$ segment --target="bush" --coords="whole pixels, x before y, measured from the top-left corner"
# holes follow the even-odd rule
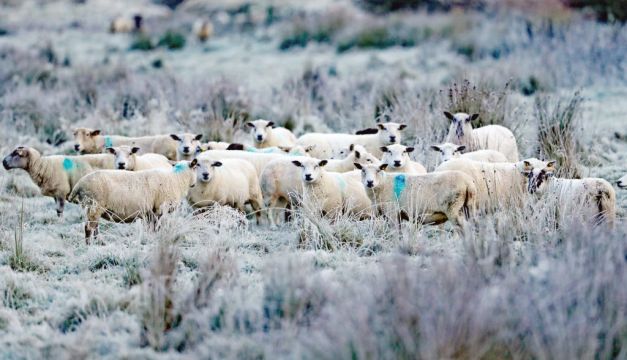
[[[293,27],[288,33],[279,45],[280,50],[286,50],[295,47],[306,47],[309,42],[326,43],[331,43],[339,32],[345,28],[346,24],[350,21],[348,13],[338,8],[333,11],[329,11],[325,13],[311,15],[304,19],[296,21]]]
[[[623,0],[564,0],[567,6],[578,9],[583,9],[593,13],[597,20],[604,22],[627,22],[627,1]]]
[[[415,29],[411,29],[403,31],[395,31],[383,26],[379,27],[367,28],[358,33],[352,38],[346,40],[338,44],[337,49],[338,52],[344,52],[354,47],[367,49],[368,48],[383,49],[394,46],[409,47],[415,46],[418,41],[418,31]]]
[[[185,36],[181,34],[172,30],[168,30],[160,39],[157,46],[164,46],[171,50],[176,50],[181,49],[185,46],[186,42]]]
[[[150,37],[144,34],[138,34],[135,38],[133,42],[130,47],[131,50],[148,51],[153,50],[155,47],[150,38]]]
[[[483,8],[485,4],[485,0],[409,0],[354,0],[358,5],[367,11],[377,14],[384,14],[397,11],[411,11],[421,9],[425,9],[429,11],[439,10],[442,11],[448,11],[455,7],[468,8],[466,9]]]

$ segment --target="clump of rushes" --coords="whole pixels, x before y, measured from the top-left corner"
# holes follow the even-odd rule
[[[160,39],[157,46],[164,46],[171,50],[176,50],[181,49],[185,46],[186,42],[185,36],[178,32],[172,30],[168,30]]]

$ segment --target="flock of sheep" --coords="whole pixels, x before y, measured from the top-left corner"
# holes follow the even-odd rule
[[[473,129],[472,122],[480,115],[444,112],[451,124],[445,143],[430,147],[441,154],[441,162],[431,174],[419,163],[409,158],[415,148],[401,145],[405,125],[391,122],[377,124],[377,128],[360,131],[355,134],[325,133],[308,133],[298,138],[290,131],[266,120],[257,120],[247,123],[252,133],[252,145],[232,144],[221,142],[200,143],[203,136],[189,133],[135,137],[104,135],[100,130],[80,128],[74,130],[76,156],[57,155],[43,156],[34,148],[19,146],[3,159],[4,169],[25,169],[44,195],[55,198],[57,215],[62,216],[66,200],[81,205],[86,211],[85,239],[87,243],[98,234],[99,218],[117,222],[129,222],[139,218],[153,220],[186,199],[194,208],[201,209],[218,204],[246,212],[248,204],[260,224],[265,213],[271,226],[275,227],[283,214],[286,222],[294,207],[302,207],[332,219],[341,213],[362,219],[380,215],[398,225],[404,220],[428,224],[441,224],[449,221],[461,232],[466,220],[483,214],[522,207],[522,201],[533,194],[543,194],[557,199],[559,207],[577,208],[596,224],[604,222],[612,227],[615,219],[616,194],[609,182],[600,178],[568,179],[554,177],[556,162],[532,158],[520,161],[516,140],[512,132],[503,126],[491,125]],[[622,188],[627,187],[627,178],[623,177],[617,184]]]

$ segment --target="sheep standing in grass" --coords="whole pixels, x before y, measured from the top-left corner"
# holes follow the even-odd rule
[[[462,228],[464,218],[474,215],[476,207],[476,187],[470,177],[458,171],[448,171],[421,175],[389,174],[385,172],[388,164],[372,165],[354,164],[361,172],[361,181],[378,213],[400,225],[400,220],[408,220],[415,221],[425,224],[439,224],[449,221],[458,227]]]
[[[269,221],[272,227],[276,226],[277,220],[277,213],[280,211],[287,211],[293,208],[303,194],[303,186],[300,177],[300,169],[292,165],[293,161],[305,162],[308,158],[306,157],[285,157],[273,160],[266,165],[261,175],[260,180],[263,196],[267,208]],[[328,160],[324,170],[336,172],[348,172],[354,170],[354,163],[368,164],[373,163],[379,163],[378,159],[371,155],[362,147],[358,145],[351,145],[348,150],[350,149],[350,153],[342,160]]]
[[[111,170],[99,170],[92,173],[79,180],[68,197],[70,201],[79,203],[86,211],[85,237],[87,245],[98,233],[98,223],[100,218],[116,222],[131,222],[137,218],[147,218],[154,220],[165,211],[178,204],[185,198],[190,188],[195,186],[197,162],[194,158],[191,162],[183,161],[177,163],[169,169],[157,169],[135,172]]]
[[[487,125],[473,130],[472,122],[478,118],[479,114],[470,115],[465,113],[460,113],[452,114],[448,112],[444,112],[445,115],[451,122],[447,138],[447,142],[453,143],[459,145],[465,145],[467,151],[474,151],[484,149],[489,149],[498,151],[504,154],[510,163],[519,161],[519,155],[515,137],[509,129],[499,125]]]
[[[477,191],[477,202],[479,209],[483,212],[494,212],[504,207],[521,207],[524,196],[524,182],[520,175],[522,168],[522,163],[488,163],[458,158],[460,159],[452,159],[436,167],[435,171],[460,171],[466,174],[472,178],[475,184]]]
[[[254,168],[248,161],[237,159],[227,159],[220,161],[206,160],[200,161],[196,173],[197,179],[196,186],[192,188],[188,194],[188,200],[193,207],[198,208],[202,208],[216,204],[230,206],[245,213],[245,205],[249,204],[255,212],[258,225],[260,222],[261,211],[263,204],[263,200],[258,177]]]
[[[15,149],[7,156],[3,160],[3,165],[6,170],[18,168],[25,170],[41,191],[42,195],[54,198],[56,205],[56,210],[59,217],[63,214],[65,202],[73,187],[81,178],[97,169],[113,169],[113,156],[106,154],[77,156],[65,156],[59,155],[47,156],[43,156],[36,150],[32,148],[20,146]]]
[[[117,147],[113,147],[107,148],[107,152],[114,155],[114,165],[115,169],[122,170],[137,171],[161,168],[166,169],[172,167],[169,161],[165,156],[158,154],[147,154],[139,155],[140,147],[119,146]]]
[[[327,164],[327,160],[320,160],[312,158],[303,160],[292,160],[293,165],[301,168],[301,176],[303,187],[302,205],[307,209],[314,212],[333,219],[341,214],[346,214],[358,216],[361,218],[366,218],[370,216],[370,209],[371,203],[364,189],[359,180],[358,172],[343,173],[327,172],[323,167]]]
[[[259,178],[261,174],[266,165],[273,160],[288,157],[284,152],[283,154],[271,153],[256,152],[233,150],[232,151],[226,150],[209,150],[199,154],[197,158],[200,160],[205,159],[216,160],[220,161],[224,159],[242,159],[250,162],[254,166]]]
[[[570,179],[557,178],[553,176],[556,169],[555,165],[556,161],[542,161],[535,158],[523,160],[524,167],[522,173],[525,177],[528,193],[554,197],[557,201],[557,209],[564,214],[579,214],[581,219],[590,220],[596,225],[605,222],[612,228],[616,217],[616,195],[614,189],[608,181],[598,178]]]
[[[375,134],[367,134],[361,135],[334,133],[311,133],[301,136],[297,141],[298,144],[304,146],[315,146],[310,155],[317,158],[326,159],[333,157],[340,149],[347,147],[351,144],[360,145],[366,148],[368,152],[378,158],[381,158],[382,154],[380,147],[395,144],[401,142],[401,132],[407,125],[390,122],[386,123],[381,123],[377,124],[378,132]]]
[[[202,134],[182,133],[184,134],[170,134],[170,136],[173,140],[177,142],[177,149],[176,160],[179,161],[183,160],[190,161],[195,157],[197,153],[201,151],[201,146],[200,139],[202,138]]]
[[[508,162],[508,160],[504,154],[498,151],[486,149],[487,150],[480,150],[464,153],[462,152],[466,149],[466,145],[458,145],[451,143],[445,143],[437,145],[432,145],[431,149],[438,152],[441,156],[440,163],[447,161],[454,158],[459,158],[492,163],[504,162]]]
[[[409,147],[399,144],[392,145],[381,147],[383,154],[382,163],[387,164],[387,172],[404,173],[411,175],[415,175],[426,174],[427,172],[423,165],[410,159],[409,154],[414,151],[414,147]]]
[[[288,146],[292,146],[296,144],[296,138],[290,130],[282,127],[274,127],[274,122],[260,119],[246,123],[248,126],[252,128],[252,135],[255,147],[261,149],[271,147]]]
[[[178,142],[172,139],[170,135],[161,135],[138,137],[130,137],[111,135],[102,135],[100,130],[85,128],[76,128],[73,133],[75,141],[74,149],[81,154],[95,154],[104,152],[106,148],[123,145],[140,147],[142,153],[154,153],[164,155],[170,160],[176,161]]]
[[[627,189],[627,174],[626,174],[617,181],[617,186],[622,189]]]

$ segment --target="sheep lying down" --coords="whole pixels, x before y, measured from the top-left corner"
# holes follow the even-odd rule
[[[186,196],[190,188],[195,185],[196,179],[195,170],[198,164],[196,158],[190,162],[182,161],[177,163],[169,169],[157,169],[134,172],[111,170],[102,170],[96,171],[82,178],[74,187],[68,198],[69,201],[79,203],[86,211],[85,239],[87,244],[98,234],[98,223],[100,218],[116,222],[131,222],[137,218],[154,218],[159,216],[165,211],[181,202]]]

